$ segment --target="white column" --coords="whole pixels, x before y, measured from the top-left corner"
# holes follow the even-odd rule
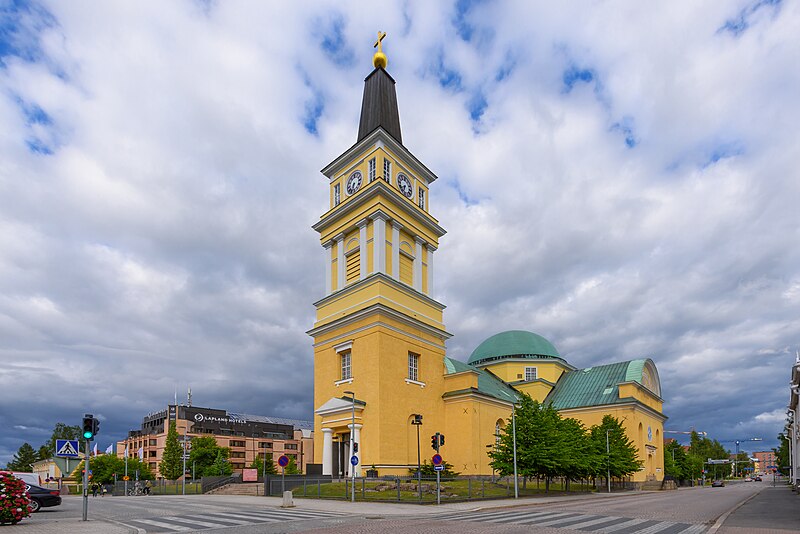
[[[359,280],[362,280],[366,278],[367,274],[368,259],[367,248],[367,228],[368,220],[364,219],[357,223],[359,230],[359,252],[360,274]]]
[[[392,265],[393,263],[392,272],[392,277],[396,280],[400,281],[400,232],[402,225],[398,222],[392,219],[391,223],[392,227]]]
[[[360,442],[360,430],[362,426],[361,424],[354,424],[356,425],[349,424],[348,427],[353,434],[353,443],[359,443],[359,451],[355,453],[350,452],[351,455],[355,454],[359,459],[359,463],[355,467],[355,476],[360,478],[361,474],[361,465],[362,445]],[[347,459],[350,469],[354,468],[350,462],[349,456]],[[353,472],[352,470],[348,471],[348,476],[352,476]]]
[[[415,257],[413,267],[413,274],[412,287],[418,291],[422,292],[422,246],[427,243],[419,237],[415,237]]]
[[[433,297],[433,257],[436,247],[428,243],[427,248],[427,292],[429,296]]]
[[[328,241],[322,244],[325,249],[324,255],[325,263],[325,296],[332,294],[332,260],[333,262],[332,253],[332,240],[328,240]]]
[[[345,285],[346,268],[344,256],[344,233],[337,235],[334,239],[336,240],[337,248],[337,290],[343,289]]]
[[[322,475],[332,475],[332,470],[333,461],[332,452],[333,454],[332,439],[333,430],[329,428],[322,428],[323,436],[322,466]]]
[[[377,212],[372,215],[373,225],[373,272],[386,273],[386,229],[385,231],[386,216],[381,212]]]

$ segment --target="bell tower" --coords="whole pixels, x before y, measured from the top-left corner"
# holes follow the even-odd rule
[[[437,177],[403,145],[394,79],[386,71],[387,60],[381,48],[384,35],[379,31],[372,71],[365,79],[357,142],[321,170],[329,182],[330,208],[312,228],[319,233],[324,257],[325,295],[315,303],[317,321],[308,333],[314,340],[315,463],[322,464],[324,474],[350,476],[352,455],[357,457],[356,475],[361,475],[361,466],[375,467],[383,474],[403,472],[417,461],[417,441],[409,437],[409,417],[441,402],[446,333],[442,320],[444,306],[431,297],[434,284],[434,257],[444,230],[430,212],[429,188]]]

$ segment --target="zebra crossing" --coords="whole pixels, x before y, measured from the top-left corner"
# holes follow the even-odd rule
[[[698,534],[705,532],[709,526],[704,524],[695,524],[614,516],[607,516],[565,511],[551,511],[511,510],[507,509],[489,512],[455,512],[433,516],[436,520],[448,520],[494,524],[503,524],[526,525],[555,528],[575,531],[608,534]]]
[[[185,532],[239,526],[243,525],[319,519],[328,519],[346,516],[347,514],[337,512],[293,509],[270,509],[249,511],[241,510],[212,513],[189,513],[176,516],[158,516],[125,520],[123,525],[149,533],[174,532]]]

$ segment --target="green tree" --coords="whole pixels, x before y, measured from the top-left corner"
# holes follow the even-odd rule
[[[29,443],[25,442],[19,448],[17,452],[12,459],[7,465],[6,469],[19,472],[33,472],[32,465],[30,465],[39,460],[37,453]]]
[[[289,462],[286,467],[285,473],[294,475],[295,474],[302,474],[296,463],[295,456],[288,456]]]
[[[176,423],[173,419],[170,423],[166,439],[165,447],[159,467],[160,474],[165,478],[169,480],[175,480],[183,475],[183,461],[182,459],[183,449],[179,441],[179,437],[176,428]]]
[[[638,450],[628,437],[619,419],[605,414],[600,425],[593,426],[590,432],[596,459],[600,461],[600,475],[610,472],[611,477],[621,479],[627,477],[640,470],[644,464],[638,457]]]
[[[227,459],[227,455],[224,454],[223,448],[218,448],[217,455],[212,465],[205,469],[205,476],[227,476],[232,474],[232,468]]]
[[[775,454],[775,461],[779,471],[784,472],[783,468],[789,466],[789,455],[788,442],[785,434],[781,433],[777,437],[779,445],[777,449],[772,449]]]
[[[676,441],[672,441],[666,445],[664,454],[665,464],[665,474],[672,477],[677,480],[684,480],[691,479],[691,467],[689,463],[689,458],[681,444]]]
[[[265,453],[266,466],[264,465],[264,461],[261,456],[257,456],[254,460],[250,467],[250,468],[258,469],[259,476],[264,473],[268,475],[273,475],[277,474],[276,468],[272,458],[272,453]]]
[[[121,480],[125,473],[125,459],[117,457],[116,455],[105,454],[94,456],[90,457],[90,469],[92,472],[92,482],[97,482],[103,484],[114,482],[114,474],[117,474],[117,480]],[[128,458],[128,474],[133,481],[136,477],[137,469],[139,480],[153,480],[154,476],[147,463],[141,461],[135,457],[133,458]],[[85,462],[81,461],[71,474],[72,478],[78,483],[82,482],[83,471]]]
[[[702,437],[695,431],[693,431],[690,438],[689,455],[690,474],[693,479],[701,478],[704,464],[710,459],[730,459],[730,453],[716,440],[710,440],[704,436]]]
[[[593,476],[596,470],[597,460],[590,436],[582,423],[572,418],[564,418],[557,422],[557,436],[560,442],[557,446],[561,452],[561,461],[558,473],[568,481]]]
[[[189,462],[193,463],[195,467],[197,476],[215,476],[212,467],[220,451],[222,451],[224,459],[229,458],[230,453],[230,449],[226,447],[220,447],[213,436],[192,437],[191,444],[191,449],[189,458]]]

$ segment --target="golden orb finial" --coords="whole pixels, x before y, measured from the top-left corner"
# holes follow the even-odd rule
[[[382,41],[385,37],[387,33],[378,31],[378,36],[377,40],[373,46],[378,48],[373,57],[373,64],[375,68],[386,68],[388,61],[386,55],[382,51]]]

